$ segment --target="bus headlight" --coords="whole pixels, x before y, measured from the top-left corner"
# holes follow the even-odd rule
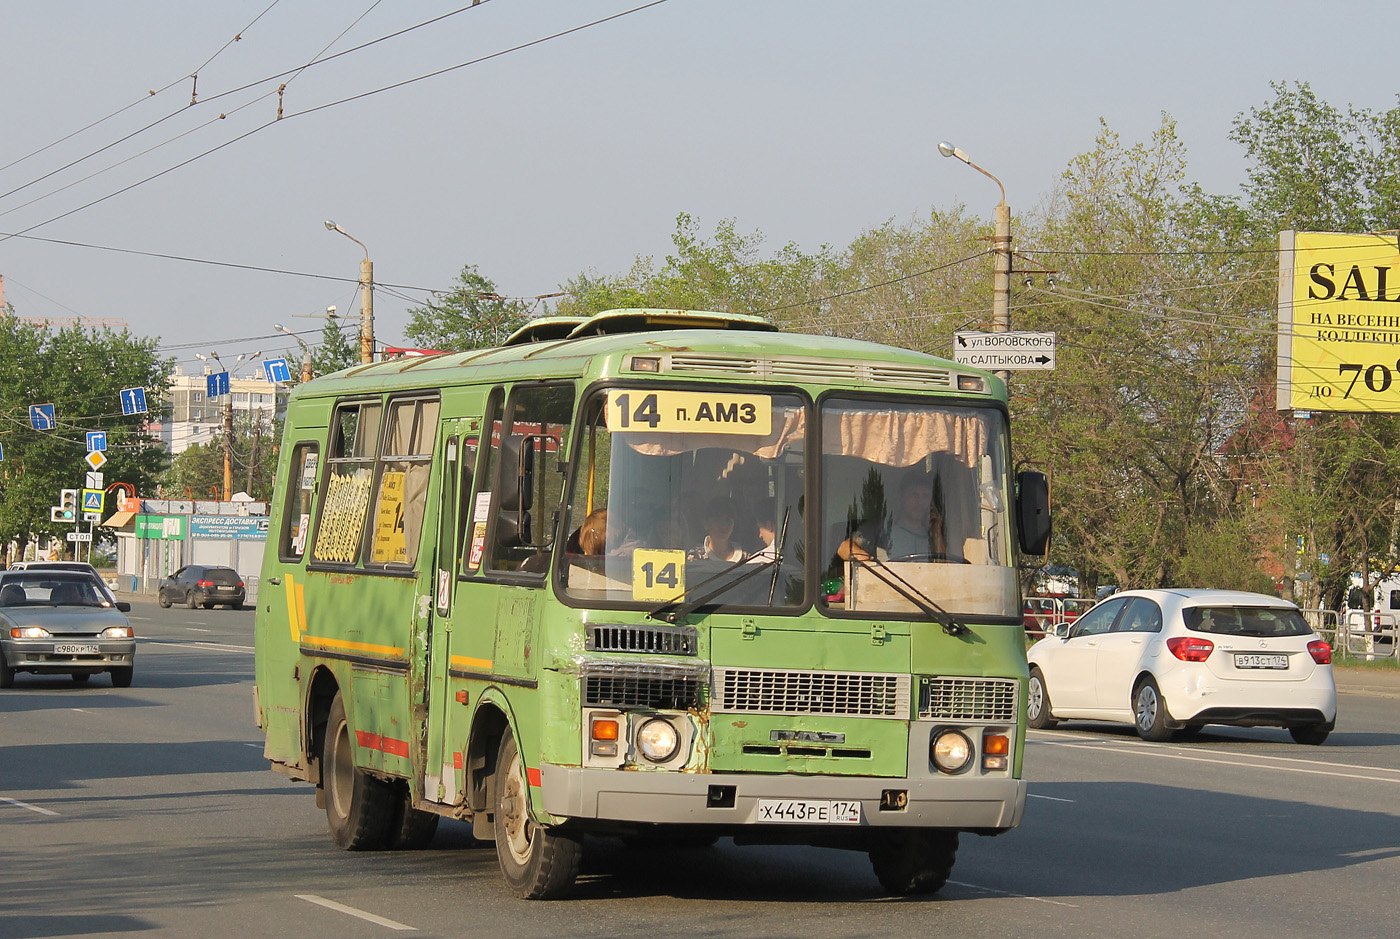
[[[675,726],[665,719],[655,718],[647,721],[638,728],[635,735],[635,741],[638,751],[648,760],[654,763],[665,763],[672,759],[676,754],[680,744],[680,736]]]
[[[946,730],[936,731],[930,742],[930,758],[939,771],[949,774],[955,774],[965,769],[972,761],[974,752],[973,745],[967,736],[957,730]]]

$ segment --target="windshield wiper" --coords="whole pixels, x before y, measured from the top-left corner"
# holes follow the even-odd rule
[[[785,544],[791,508],[784,513],[780,536],[775,543],[773,556],[755,561],[760,551],[731,563],[707,579],[691,587],[675,598],[661,605],[647,614],[648,619],[663,619],[670,624],[675,622],[734,587],[773,566],[773,578],[769,593],[769,605],[771,606],[776,589],[779,572],[778,566],[783,559],[782,550]],[[711,591],[687,600],[693,594],[745,565],[752,569],[733,579],[720,584]]]
[[[851,560],[861,567],[871,572],[876,578],[916,606],[931,619],[940,624],[944,632],[951,636],[958,636],[970,631],[967,626],[955,620],[950,613],[920,591],[877,558],[867,559],[852,554]]]

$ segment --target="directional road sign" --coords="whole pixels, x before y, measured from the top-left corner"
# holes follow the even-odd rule
[[[225,371],[209,374],[206,378],[206,397],[213,398],[229,394],[229,373]]]
[[[123,415],[130,415],[148,412],[144,388],[134,388],[124,389],[119,392]]]
[[[53,430],[56,425],[55,404],[50,404],[33,405],[29,406],[30,421],[32,428],[39,431]]]
[[[85,475],[85,488],[90,489],[105,489],[104,484],[104,475],[100,472],[87,472]]]
[[[282,358],[264,360],[264,369],[268,381],[275,383],[289,383],[291,377],[287,360]]]
[[[105,431],[98,431],[94,432],[86,432],[87,447],[89,451],[105,451],[107,448],[107,436]]]
[[[989,370],[1050,370],[1055,368],[1055,352],[1056,334],[1052,332],[997,332],[959,331],[954,334],[954,362]]]

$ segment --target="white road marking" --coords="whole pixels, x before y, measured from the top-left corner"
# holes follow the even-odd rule
[[[21,801],[12,798],[0,797],[0,802],[2,802],[26,809],[45,816],[57,817],[59,813]]]
[[[244,743],[244,746],[261,749],[263,745],[256,743]]]
[[[210,629],[198,627],[185,627],[191,631],[199,631],[208,633],[213,631]]]
[[[1063,739],[1070,739],[1094,743],[1106,748],[1111,746],[1139,748],[1145,750],[1173,749],[1178,753],[1195,755],[1216,753],[1244,759],[1302,764],[1331,770],[1348,769],[1366,772],[1400,774],[1400,768],[1391,768],[1371,765],[1339,763],[1309,758],[1289,757],[1235,750],[1225,750],[1215,751],[1134,740],[1109,740],[1086,734],[1061,733],[1049,734],[1040,731],[1038,735],[1043,737],[1033,742],[1064,746]]]
[[[1189,756],[1182,752],[1169,752],[1165,749],[1138,747],[1119,745],[1060,743],[1045,741],[1045,745],[1076,749],[1096,750],[1101,752],[1122,753],[1218,765],[1341,778],[1396,784],[1400,784],[1400,778],[1396,778],[1287,766],[1275,766],[1238,760],[1231,760],[1199,756]],[[1369,767],[1371,771],[1388,771]],[[1315,765],[1325,766],[1330,764],[1320,763]]]
[[[415,927],[410,926],[385,918],[314,895],[294,895],[296,898],[388,928],[400,931],[417,931]]]
[[[1075,800],[1053,797],[1031,793],[1027,793],[1027,798],[1035,798],[1052,801],[1067,803],[1074,803]]]
[[[253,654],[254,647],[238,645],[234,645],[194,640],[187,641],[181,640],[165,640],[143,639],[139,641],[144,645],[169,646],[189,650],[227,652]]]
[[[1026,899],[1064,907],[1079,908],[1076,904],[1039,897],[1031,896],[959,881],[948,880],[947,883],[972,889],[1019,899]]]

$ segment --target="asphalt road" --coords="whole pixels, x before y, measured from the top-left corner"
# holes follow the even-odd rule
[[[518,901],[503,888],[491,848],[473,843],[464,825],[446,823],[429,849],[418,852],[346,854],[332,846],[310,788],[268,771],[252,719],[252,612],[165,609],[139,602],[131,615],[140,637],[133,688],[20,675],[13,690],[0,692],[0,939],[70,936],[269,937],[490,936],[722,937],[1097,936],[1363,937],[1393,935],[1400,870],[1400,698],[1343,693],[1338,729],[1322,748],[1295,746],[1284,731],[1264,729],[1210,731],[1188,744],[1146,744],[1128,730],[1084,723],[1032,734],[1027,757],[1031,794],[1023,827],[998,839],[965,836],[952,882],[935,898],[885,899],[863,856],[817,848],[738,848],[726,841],[710,851],[638,852],[608,841],[593,842],[574,900],[552,903]]]

